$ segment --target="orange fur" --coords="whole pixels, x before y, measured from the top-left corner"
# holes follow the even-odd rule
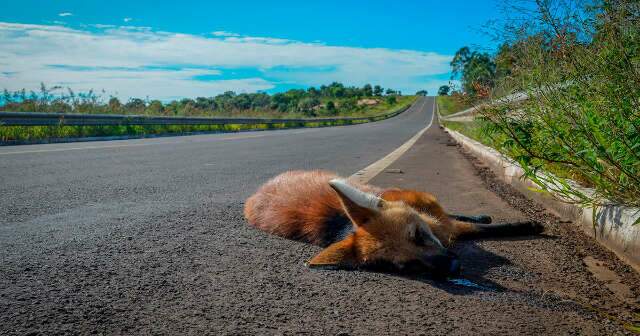
[[[290,171],[276,176],[260,187],[256,193],[247,199],[245,206],[245,216],[250,224],[269,233],[291,239],[303,241],[327,247],[308,262],[311,267],[355,267],[383,261],[400,267],[409,262],[422,259],[427,255],[441,255],[442,244],[449,245],[456,235],[456,227],[431,195],[414,191],[405,191],[396,189],[384,190],[372,186],[349,182],[351,186],[368,193],[380,196],[380,209],[373,210],[359,206],[328,183],[339,176],[325,171]],[[433,244],[416,245],[415,239],[419,239],[419,230],[426,237],[433,237]]]
[[[411,190],[390,189],[384,191],[381,195],[382,198],[389,201],[401,201],[409,205],[419,212],[427,214],[438,219],[441,225],[431,227],[434,232],[443,243],[451,245],[456,237],[464,234],[473,233],[476,229],[472,223],[463,222],[450,219],[448,215],[439,203],[434,195],[428,193]]]
[[[516,224],[484,225],[471,223],[470,217],[456,216],[469,222],[451,219],[432,194],[412,190],[390,189],[385,190],[372,186],[353,182],[329,182],[339,177],[330,171],[311,171],[289,171],[272,178],[247,199],[245,206],[245,216],[250,224],[272,234],[327,247],[310,261],[310,265],[348,267],[373,264],[381,261],[390,263],[401,268],[416,262],[429,266],[430,257],[448,255],[445,249],[459,236],[472,237],[482,235],[509,235],[539,233],[543,227],[532,223]],[[364,195],[355,189],[379,196]],[[446,267],[454,265],[449,262]]]
[[[330,180],[339,177],[335,174],[327,171],[315,170],[317,171],[288,171],[273,178],[260,187],[256,193],[247,199],[245,206],[245,216],[250,224],[262,230],[285,238],[303,241],[318,245],[323,245],[322,237],[327,227],[327,221],[337,215],[346,215],[336,192],[329,185]],[[444,244],[450,245],[458,234],[473,231],[473,224],[450,220],[444,210],[437,202],[436,197],[428,193],[411,190],[392,189],[384,190],[377,187],[350,182],[354,186],[363,191],[378,194],[386,201],[401,201],[409,205],[417,211],[435,218],[439,221],[431,226],[434,233]]]
[[[273,178],[260,187],[256,193],[247,199],[245,206],[245,216],[250,224],[269,233],[291,239],[304,241],[318,245],[323,245],[322,237],[327,229],[327,222],[333,217],[346,215],[336,193],[330,186],[328,181],[339,176],[329,172],[316,170],[317,171],[288,171]],[[359,186],[363,191],[374,192],[380,192],[377,188],[366,186]]]

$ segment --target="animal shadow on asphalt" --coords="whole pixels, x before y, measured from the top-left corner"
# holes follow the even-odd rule
[[[440,289],[452,295],[467,295],[479,292],[504,292],[510,290],[485,277],[491,269],[513,265],[507,258],[486,250],[477,244],[478,241],[520,241],[546,239],[556,239],[556,237],[544,234],[532,236],[499,237],[490,237],[471,240],[462,240],[455,243],[451,250],[458,255],[462,264],[462,269],[459,275],[445,277],[431,274],[418,274],[390,272],[383,270],[368,270],[375,272],[380,272],[414,281],[419,281]]]

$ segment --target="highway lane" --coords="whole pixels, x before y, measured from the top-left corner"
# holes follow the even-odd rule
[[[0,316],[19,322],[27,330],[34,328],[97,330],[110,331],[141,326],[129,319],[139,314],[149,321],[164,321],[165,313],[172,313],[171,307],[184,304],[185,296],[198,297],[198,288],[181,288],[186,276],[210,278],[229,267],[227,263],[214,263],[213,268],[190,272],[178,269],[198,257],[212,261],[233,254],[231,250],[243,247],[241,240],[249,235],[258,240],[254,248],[261,249],[260,240],[270,239],[248,229],[241,216],[242,201],[268,178],[288,169],[330,169],[345,175],[350,175],[390,152],[423,128],[432,117],[434,98],[421,98],[410,110],[392,119],[374,123],[343,127],[207,135],[115,141],[0,147],[0,255],[3,265],[0,283]],[[239,281],[255,275],[254,270],[269,267],[263,263],[250,264],[251,259],[245,259],[247,270],[231,276]],[[156,297],[144,291],[148,287],[173,291],[182,295]],[[299,264],[293,266],[300,271],[308,253],[296,255]],[[283,246],[295,246],[292,253],[303,251],[305,247],[287,242]],[[262,251],[268,255],[282,253],[275,249]],[[232,297],[216,298],[229,304]],[[259,276],[268,277],[268,271]]]
[[[224,200],[239,200],[246,196],[268,177],[287,169],[326,168],[350,175],[393,150],[426,125],[433,107],[433,98],[424,98],[399,117],[381,122],[345,127],[254,132],[115,141],[0,147],[0,187],[5,195],[12,195],[0,205],[0,215],[4,227],[38,218],[44,215],[59,215],[65,212],[81,211],[90,218],[93,206],[109,204],[115,207],[130,201],[141,207],[147,202],[153,204],[164,203],[168,207],[181,206],[209,198]]]
[[[431,121],[435,101],[430,97],[419,100],[412,109],[391,120],[354,126],[81,143],[0,147],[0,334],[229,334],[233,335],[292,334],[342,335],[405,334],[461,335],[476,334],[625,334],[619,323],[585,306],[596,307],[626,322],[632,317],[634,298],[612,292],[585,268],[582,257],[592,257],[616,272],[637,297],[640,277],[569,224],[563,224],[491,177],[481,165],[473,166],[440,128],[432,127],[403,155],[389,167],[404,174],[379,174],[371,182],[381,186],[400,186],[432,191],[448,209],[465,213],[489,213],[499,222],[534,220],[546,222],[546,236],[461,242],[455,246],[463,264],[463,285],[384,273],[311,270],[303,266],[320,248],[268,235],[249,227],[242,216],[243,200],[270,177],[289,169],[330,169],[348,176],[393,151]]]

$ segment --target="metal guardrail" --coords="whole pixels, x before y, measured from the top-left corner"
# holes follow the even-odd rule
[[[0,126],[115,126],[138,125],[212,125],[235,124],[301,124],[317,122],[325,123],[348,124],[377,121],[393,117],[405,111],[414,104],[413,103],[397,110],[376,116],[366,117],[315,118],[284,119],[270,118],[217,118],[195,117],[171,117],[136,115],[83,114],[27,112],[0,112]]]
[[[446,120],[455,121],[456,118],[462,118],[474,115],[486,106],[497,105],[505,103],[514,103],[524,101],[530,98],[530,93],[524,92],[516,92],[498,99],[471,107],[465,110],[441,117],[441,119]],[[531,93],[534,97],[544,93],[559,89],[565,88],[573,84],[572,80],[558,84],[551,85],[533,90]]]
[[[442,117],[443,120],[452,120],[456,118],[464,117],[476,113],[482,109],[487,106],[505,103],[511,102],[511,103],[523,101],[529,98],[529,95],[526,93],[518,92],[495,100],[490,102],[480,104],[476,106],[471,107],[462,111],[458,112]]]

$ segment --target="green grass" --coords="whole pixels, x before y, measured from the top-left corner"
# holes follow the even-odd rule
[[[347,116],[368,117],[378,115],[412,103],[416,98],[416,96],[398,96],[396,104],[388,104],[385,97],[379,97],[380,103],[376,105],[366,107],[361,110]],[[371,99],[371,97],[368,98]]]
[[[486,135],[482,130],[482,121],[478,120],[475,120],[471,122],[462,122],[446,121],[442,121],[442,124],[446,127],[450,129],[458,132],[483,144],[490,147],[498,148],[500,143],[497,139],[494,139]]]
[[[350,117],[370,117],[379,115],[387,112],[392,111],[412,103],[418,97],[414,96],[398,96],[396,104],[389,104],[384,97],[363,97],[360,99],[376,99],[380,102],[375,105],[356,108],[349,111],[345,111],[338,108],[335,115],[320,114],[317,118]],[[284,112],[264,110],[249,110],[245,111],[237,111],[222,117],[247,117],[280,118],[310,118],[309,116],[299,112]],[[335,104],[339,105],[344,102],[344,99],[338,99],[325,97],[319,99],[323,105],[332,100]]]
[[[438,96],[436,99],[438,106],[440,114],[443,116],[449,115],[458,112],[462,111],[469,108],[473,106],[468,100],[462,97],[452,96]]]
[[[213,133],[235,132],[251,130],[283,129],[287,128],[306,127],[316,127],[331,126],[330,122],[309,122],[305,123],[282,123],[260,124],[235,124],[213,125],[140,125],[118,126],[0,126],[0,142],[24,141],[25,142],[47,139],[64,138],[75,138],[109,136],[140,136],[170,134],[182,134],[212,132]],[[349,121],[343,124],[351,124]]]
[[[516,153],[506,148],[504,144],[508,141],[508,137],[503,134],[494,133],[490,136],[486,131],[486,127],[491,123],[476,118],[474,121],[468,122],[442,121],[442,123],[445,127],[458,132],[487,146],[495,149],[513,159]],[[543,166],[545,170],[559,177],[574,180],[584,187],[593,187],[593,184],[586,180],[579,174],[577,174],[573,171],[562,166],[548,164]]]
[[[319,120],[311,122],[288,122],[264,124],[235,124],[213,125],[138,125],[116,126],[0,126],[0,143],[23,142],[29,142],[47,139],[66,138],[98,137],[105,136],[140,136],[170,134],[182,134],[212,132],[235,132],[253,130],[284,129],[288,128],[337,126],[359,124],[367,121],[338,120],[334,122]],[[414,101],[416,97],[404,97],[391,107],[387,104],[387,109],[376,113],[370,112],[366,115],[348,115],[352,117],[366,117],[375,116],[374,121],[383,120],[386,113],[400,110],[408,106]]]

